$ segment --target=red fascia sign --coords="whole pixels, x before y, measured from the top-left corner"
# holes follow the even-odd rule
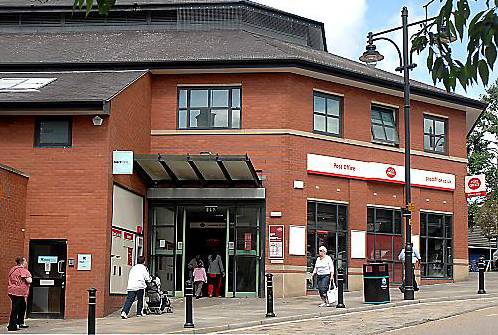
[[[486,194],[486,185],[485,176],[486,175],[482,174],[481,175],[467,176],[465,178],[465,189],[466,197],[469,198],[480,196],[485,196]]]
[[[404,177],[405,171],[403,166],[373,162],[369,162],[312,154],[307,154],[307,173],[314,174],[370,181],[375,181],[404,184]],[[455,190],[455,175],[425,170],[415,169],[411,169],[411,182],[412,186],[449,191]]]
[[[284,225],[269,225],[269,259],[284,259]]]

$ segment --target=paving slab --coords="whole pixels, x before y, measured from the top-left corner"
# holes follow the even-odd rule
[[[447,284],[426,285],[421,287],[420,291],[415,293],[415,301],[404,301],[401,292],[396,288],[390,289],[391,303],[383,305],[375,305],[363,304],[363,291],[346,292],[344,298],[346,309],[339,309],[332,307],[318,307],[321,301],[318,296],[308,296],[288,298],[280,298],[275,300],[275,318],[266,318],[266,299],[254,298],[204,298],[194,301],[194,329],[183,329],[185,315],[184,298],[172,299],[174,314],[150,315],[138,318],[134,316],[135,306],[132,307],[131,317],[125,320],[121,319],[118,311],[106,317],[97,319],[96,329],[99,334],[122,333],[134,334],[143,333],[205,333],[230,330],[259,325],[324,316],[329,316],[371,310],[378,310],[388,307],[404,306],[412,304],[451,301],[476,300],[485,296],[477,294],[477,275],[472,273],[467,281]],[[32,319],[27,321],[31,328],[16,333],[40,333],[61,334],[65,333],[82,334],[87,332],[86,319],[52,320]],[[498,273],[486,273],[486,283],[487,297],[498,297]],[[0,333],[6,332],[6,328],[2,325]]]

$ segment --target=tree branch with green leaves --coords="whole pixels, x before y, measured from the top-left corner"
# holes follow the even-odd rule
[[[471,12],[469,0],[439,0],[442,6],[437,17],[412,36],[412,52],[420,53],[428,48],[427,67],[432,76],[434,84],[442,82],[448,91],[454,91],[458,81],[464,89],[473,84],[477,84],[479,79],[487,87],[490,73],[493,69],[497,56],[498,34],[498,18],[497,14],[498,0],[481,0],[487,8],[471,17]],[[466,59],[454,59],[450,45],[442,38],[444,33],[459,39],[461,43],[467,38]]]

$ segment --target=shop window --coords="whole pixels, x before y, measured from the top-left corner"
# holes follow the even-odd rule
[[[314,131],[331,135],[340,136],[342,135],[342,98],[337,96],[330,95],[317,92],[314,92],[314,111],[313,115],[314,119]]]
[[[395,110],[389,108],[376,106],[372,106],[371,111],[371,124],[372,142],[379,142],[384,144],[397,145],[399,142],[396,123],[395,114]]]
[[[241,87],[221,87],[219,88],[181,88],[178,92],[178,116],[177,125],[178,129],[237,129],[241,128]]]
[[[452,278],[453,274],[452,229],[452,216],[448,214],[427,213],[421,212],[420,217],[420,222],[421,228],[420,235],[422,274],[423,277],[432,278]]]
[[[444,119],[428,115],[424,115],[424,150],[430,152],[440,153],[445,154],[447,153],[447,121]]]
[[[402,263],[398,260],[398,256],[402,248],[402,229],[401,210],[397,209],[374,207],[367,207],[367,257],[369,261],[380,261],[389,263],[389,269],[390,281],[394,283],[402,283]]]
[[[36,120],[35,127],[35,142],[34,140],[35,147],[71,147],[72,143],[72,134],[71,119],[67,118],[49,118],[45,119],[40,119]]]
[[[324,246],[328,249],[328,254],[334,261],[335,267],[343,267],[346,280],[347,278],[347,261],[348,257],[347,252],[348,248],[347,241],[347,234],[348,230],[347,221],[347,205],[328,203],[313,201],[308,201],[307,216],[307,267],[308,271],[307,284],[308,291],[316,289],[316,285],[315,278],[311,277],[315,261],[318,256],[318,250],[320,246]]]

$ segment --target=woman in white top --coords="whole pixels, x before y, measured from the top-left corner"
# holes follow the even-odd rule
[[[319,307],[329,306],[327,298],[327,292],[330,287],[334,272],[334,266],[331,257],[327,255],[327,251],[326,247],[322,246],[319,249],[319,256],[316,261],[313,273],[313,275],[317,274],[317,284],[320,295],[323,302]]]

